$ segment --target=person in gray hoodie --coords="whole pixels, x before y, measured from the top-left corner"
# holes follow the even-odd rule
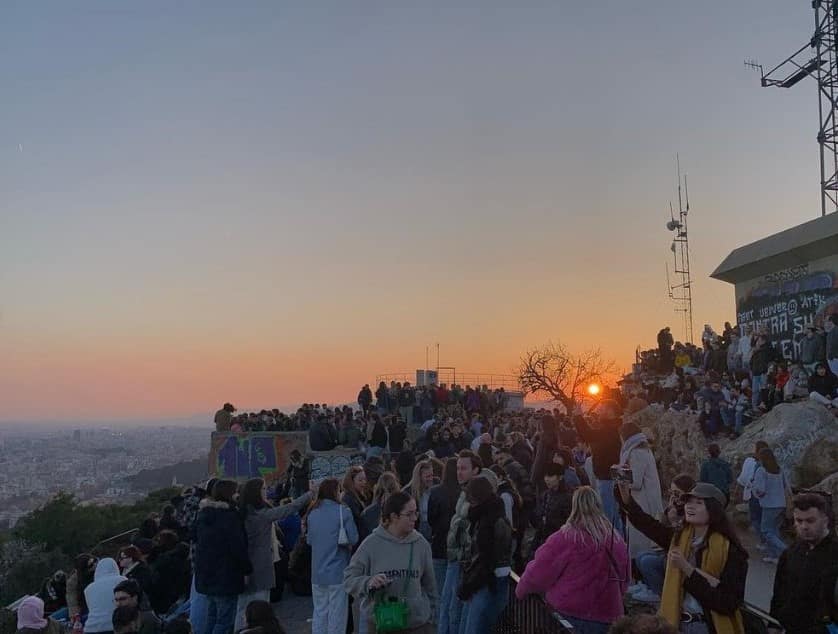
[[[306,493],[285,506],[273,507],[265,500],[264,493],[265,481],[260,478],[254,478],[247,481],[242,488],[239,505],[247,536],[248,555],[253,569],[246,582],[244,592],[238,595],[235,628],[237,632],[246,626],[245,610],[250,602],[258,600],[269,601],[271,589],[276,585],[274,562],[279,559],[279,549],[274,523],[304,509],[311,499],[311,493]]]
[[[344,589],[361,602],[360,609],[361,618],[366,621],[367,631],[374,631],[374,607],[377,601],[395,599],[404,600],[408,609],[407,628],[398,632],[414,634],[435,634],[434,618],[438,598],[430,545],[415,528],[417,513],[416,501],[407,493],[399,492],[388,497],[382,512],[382,523],[358,548],[344,572]]]

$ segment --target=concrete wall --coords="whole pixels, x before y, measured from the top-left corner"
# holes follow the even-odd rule
[[[838,254],[735,284],[737,316],[738,325],[766,326],[773,340],[788,358],[796,358],[799,351],[799,341],[805,334],[806,327],[812,324],[823,325],[824,320],[830,313],[838,313]]]

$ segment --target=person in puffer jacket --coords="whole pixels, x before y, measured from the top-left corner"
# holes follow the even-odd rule
[[[196,538],[195,585],[198,592],[206,596],[208,607],[207,621],[204,630],[194,634],[226,634],[233,630],[236,614],[237,596],[245,591],[246,578],[253,571],[248,555],[247,539],[244,525],[233,500],[239,486],[233,480],[220,480],[214,485],[212,498],[202,500],[195,528]]]

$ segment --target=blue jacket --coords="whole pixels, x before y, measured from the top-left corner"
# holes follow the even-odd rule
[[[307,542],[312,546],[312,570],[311,583],[319,585],[337,585],[343,583],[344,570],[350,561],[351,548],[358,540],[358,531],[351,511],[345,506],[331,500],[326,499],[310,512],[307,519]],[[340,523],[339,511],[342,515],[344,528],[350,543],[345,546],[338,546]]]
[[[202,501],[195,528],[196,542],[195,580],[196,590],[201,594],[213,596],[228,596],[242,594],[245,588],[244,577],[253,571],[248,555],[247,538],[244,525],[238,512],[227,503],[208,499]]]

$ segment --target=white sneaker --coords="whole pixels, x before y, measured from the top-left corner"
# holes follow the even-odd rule
[[[648,589],[646,585],[643,582],[639,582],[632,585],[627,588],[627,592],[630,596],[640,592],[644,591]]]
[[[661,599],[659,595],[647,588],[643,592],[639,592],[631,596],[635,601],[643,603],[659,603]]]

